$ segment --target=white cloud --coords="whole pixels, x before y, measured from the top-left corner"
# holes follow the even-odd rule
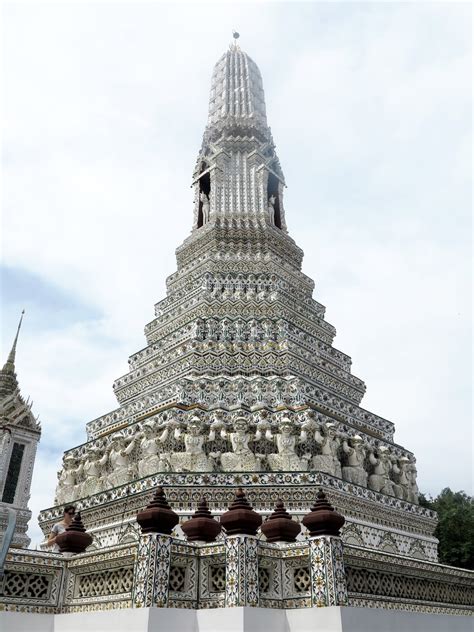
[[[261,67],[266,92],[268,116],[287,181],[286,206],[290,232],[306,253],[303,271],[316,280],[315,298],[327,305],[328,320],[338,328],[336,346],[353,356],[354,373],[366,380],[368,391],[362,405],[396,422],[396,439],[418,455],[420,487],[435,494],[444,485],[470,490],[470,320],[469,232],[470,224],[470,35],[468,6],[432,4],[343,5],[331,4],[195,5],[183,7],[157,4],[16,5],[5,9],[4,143],[3,252],[6,265],[32,273],[83,307],[58,326],[58,314],[38,289],[27,316],[18,355],[18,372],[23,391],[33,397],[44,426],[30,503],[34,511],[51,504],[60,452],[85,439],[85,422],[115,407],[111,382],[127,370],[126,357],[144,345],[143,325],[153,317],[153,304],[165,295],[165,277],[175,270],[174,250],[191,228],[191,175],[207,113],[207,96],[212,66],[226,47],[233,27],[241,31],[241,44]],[[18,292],[7,307],[5,330],[13,332],[19,300]],[[39,308],[46,315],[39,324],[34,315]],[[36,542],[39,534],[33,519],[31,531]]]

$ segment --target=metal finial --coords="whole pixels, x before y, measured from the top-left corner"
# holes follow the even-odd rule
[[[240,50],[237,41],[240,36],[240,34],[236,31],[232,31],[232,33],[233,39],[231,44],[230,45],[230,49],[236,51]]]

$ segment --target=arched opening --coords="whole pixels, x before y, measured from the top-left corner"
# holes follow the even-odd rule
[[[272,203],[273,209],[273,217],[275,226],[281,229],[281,218],[280,205],[279,184],[279,180],[274,174],[270,172],[268,176],[267,189],[267,198],[269,207]]]
[[[202,175],[199,179],[199,200],[198,215],[197,228],[202,227],[205,222],[206,218],[204,217],[202,193],[209,199],[211,186],[210,177],[210,173],[208,172]],[[203,162],[201,166],[201,173],[208,169],[207,163]]]

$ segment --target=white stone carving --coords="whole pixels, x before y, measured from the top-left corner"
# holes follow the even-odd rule
[[[105,486],[106,480],[103,474],[105,474],[105,465],[108,459],[108,454],[99,448],[92,446],[87,446],[83,461],[80,464],[77,473],[78,477],[82,475],[83,478],[80,495],[82,497],[90,496],[102,490]]]
[[[213,471],[213,460],[204,453],[204,442],[213,438],[213,435],[205,437],[202,433],[203,425],[199,417],[194,416],[191,420],[184,434],[178,426],[175,430],[175,439],[184,441],[185,449],[184,453],[175,452],[171,454],[171,466],[174,471],[183,472],[190,471],[188,472]]]
[[[343,440],[342,448],[347,457],[347,465],[342,468],[342,475],[345,480],[352,483],[363,486],[367,486],[367,473],[364,467],[364,463],[367,451],[361,435],[355,435],[350,441],[350,446],[347,440]]]
[[[378,455],[376,456],[373,451],[369,453],[369,461],[374,467],[374,471],[368,478],[368,487],[376,491],[391,495],[395,494],[393,481],[390,479],[390,475],[392,468],[392,462],[390,454],[388,450],[385,446],[381,446],[378,450]]]
[[[128,444],[125,435],[121,433],[117,433],[113,438],[112,443],[109,449],[108,457],[110,468],[110,472],[108,476],[108,482],[109,486],[114,487],[125,484],[133,477],[133,463],[129,457],[135,446],[135,439],[132,439]]]
[[[159,440],[155,433],[155,424],[149,420],[142,425],[142,432],[136,436],[140,441],[140,458],[138,461],[138,473],[140,478],[148,476],[160,471],[160,456],[158,455],[159,447]]]
[[[321,454],[315,455],[312,461],[312,468],[341,478],[342,476],[341,464],[338,455],[341,438],[341,434],[337,432],[337,426],[330,423],[328,424],[321,424],[316,429],[314,433],[314,439],[321,449]]]
[[[296,446],[298,439],[293,433],[293,424],[290,419],[284,418],[279,425],[280,432],[273,436],[269,427],[266,431],[265,436],[267,440],[275,442],[278,450],[278,454],[269,454],[267,458],[271,469],[275,471],[307,471],[309,456],[301,458],[296,454]],[[301,442],[301,438],[298,440]]]
[[[58,483],[55,500],[56,504],[65,504],[75,499],[78,495],[79,490],[76,484],[77,468],[76,469],[77,461],[71,454],[66,454],[63,458],[63,467],[58,473]]]
[[[407,472],[409,484],[408,489],[408,495],[407,500],[415,504],[419,504],[419,489],[417,483],[417,476],[416,459],[413,455],[407,468]]]
[[[234,432],[228,432],[224,427],[221,431],[221,438],[230,440],[233,452],[226,452],[221,455],[222,470],[230,472],[235,471],[259,471],[261,468],[261,459],[255,456],[249,447],[249,443],[252,438],[248,431],[248,424],[245,418],[239,416],[234,423]]]
[[[200,196],[200,201],[202,202],[202,206],[203,224],[205,224],[209,222],[210,216],[210,203],[208,195],[201,191]]]

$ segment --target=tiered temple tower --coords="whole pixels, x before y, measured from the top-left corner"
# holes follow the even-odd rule
[[[16,515],[16,524],[12,540],[12,546],[21,547],[27,547],[30,542],[27,532],[28,523],[31,517],[31,512],[28,508],[32,476],[37,447],[41,434],[41,430],[38,420],[32,412],[32,403],[21,395],[15,368],[16,349],[23,316],[22,314],[14,341],[6,362],[0,372],[0,541],[7,529],[9,510]]]
[[[343,537],[348,543],[436,561],[435,514],[419,506],[414,455],[393,441],[394,424],[360,407],[365,388],[363,381],[351,374],[351,359],[333,346],[336,329],[324,319],[325,308],[312,297],[314,282],[301,271],[303,252],[288,234],[285,218],[284,178],[267,121],[261,75],[254,61],[234,43],[216,64],[212,77],[208,120],[193,176],[194,206],[192,232],[177,250],[177,271],[167,279],[167,297],[155,306],[155,318],[145,327],[146,347],[129,357],[130,372],[114,382],[119,408],[87,424],[87,442],[65,453],[54,506],[40,513],[40,522],[46,535],[61,515],[63,503],[75,501],[98,547],[137,538],[135,516],[157,484],[165,485],[168,498],[183,519],[190,515],[204,492],[214,513],[224,512],[237,484],[243,486],[253,506],[266,515],[280,496],[293,515],[303,517],[314,498],[316,485],[324,488],[346,520]]]

